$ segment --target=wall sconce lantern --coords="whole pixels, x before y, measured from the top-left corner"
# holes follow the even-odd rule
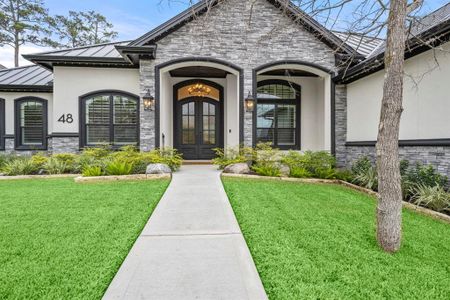
[[[144,109],[146,111],[153,111],[155,107],[155,99],[153,95],[152,96],[149,89],[148,89],[145,95],[142,97],[143,101]]]
[[[249,90],[249,93],[246,99],[245,100],[245,107],[247,112],[253,112],[254,110],[255,104],[255,100],[253,96]]]

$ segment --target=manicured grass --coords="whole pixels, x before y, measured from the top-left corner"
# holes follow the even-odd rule
[[[46,180],[0,181],[0,299],[100,299],[111,281],[168,185],[168,180],[82,184],[75,184],[72,179],[50,179]]]
[[[401,251],[393,255],[384,253],[378,248],[375,236],[375,199],[341,186],[304,184],[278,181],[224,178],[223,182],[270,299],[450,299],[450,225],[404,209],[403,243]]]

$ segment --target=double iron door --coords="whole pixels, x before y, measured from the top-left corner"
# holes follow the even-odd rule
[[[183,154],[183,158],[189,160],[208,160],[215,157],[214,148],[223,147],[223,141],[221,127],[222,123],[220,102],[216,100],[204,97],[194,97],[176,102],[175,115],[175,147]]]

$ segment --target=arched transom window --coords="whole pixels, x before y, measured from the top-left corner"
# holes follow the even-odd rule
[[[220,101],[220,93],[219,89],[216,88],[205,83],[199,82],[198,83],[194,83],[186,86],[184,86],[178,89],[178,98],[177,98],[179,101],[193,97],[205,97],[218,101]]]
[[[257,115],[256,130],[257,134],[256,138],[258,142],[269,142],[275,147],[282,149],[300,149],[300,87],[290,82],[282,80],[266,80],[258,83],[257,96],[257,105],[256,109]]]
[[[81,117],[82,127],[82,146],[94,146],[106,144],[119,147],[126,145],[137,145],[139,140],[138,134],[139,118],[139,98],[130,94],[119,92],[100,92],[102,93],[92,94],[83,98],[81,103],[82,113]]]

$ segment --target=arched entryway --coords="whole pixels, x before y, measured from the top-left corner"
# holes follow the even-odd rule
[[[218,84],[211,81],[200,79],[194,79],[181,82],[174,86],[174,122],[173,127],[174,145],[183,155],[184,159],[193,160],[202,160],[211,159],[215,157],[214,149],[224,147],[224,108],[224,94],[223,87]]]

